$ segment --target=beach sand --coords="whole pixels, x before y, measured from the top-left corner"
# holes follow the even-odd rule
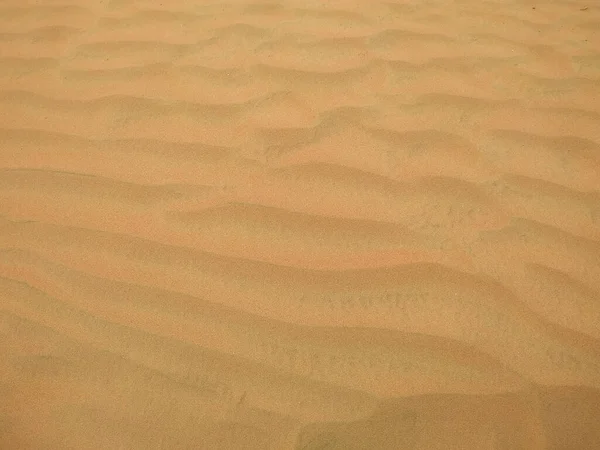
[[[4,450],[100,449],[505,450],[589,450],[600,449],[600,7],[589,0],[282,1],[3,0],[0,10],[0,448]]]

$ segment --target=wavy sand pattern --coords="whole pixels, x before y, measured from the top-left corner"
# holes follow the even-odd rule
[[[600,449],[600,8],[587,0],[535,1],[386,1],[142,1],[6,0],[0,7],[0,441],[1,449],[247,449],[358,450],[401,449],[555,450]]]

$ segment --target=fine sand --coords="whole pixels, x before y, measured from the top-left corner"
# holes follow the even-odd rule
[[[130,449],[417,450],[600,450],[600,6],[590,0],[219,1],[185,0],[3,0],[0,9],[0,450]]]

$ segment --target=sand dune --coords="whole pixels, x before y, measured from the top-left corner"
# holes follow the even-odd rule
[[[5,449],[506,449],[598,449],[600,438],[600,8],[584,1],[385,2],[131,1],[5,1],[0,8],[0,448]]]

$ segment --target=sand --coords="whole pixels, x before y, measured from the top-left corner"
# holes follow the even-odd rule
[[[588,0],[450,1],[311,1],[5,0],[0,7],[0,444],[2,450],[100,449],[505,450],[600,449],[600,7]]]

